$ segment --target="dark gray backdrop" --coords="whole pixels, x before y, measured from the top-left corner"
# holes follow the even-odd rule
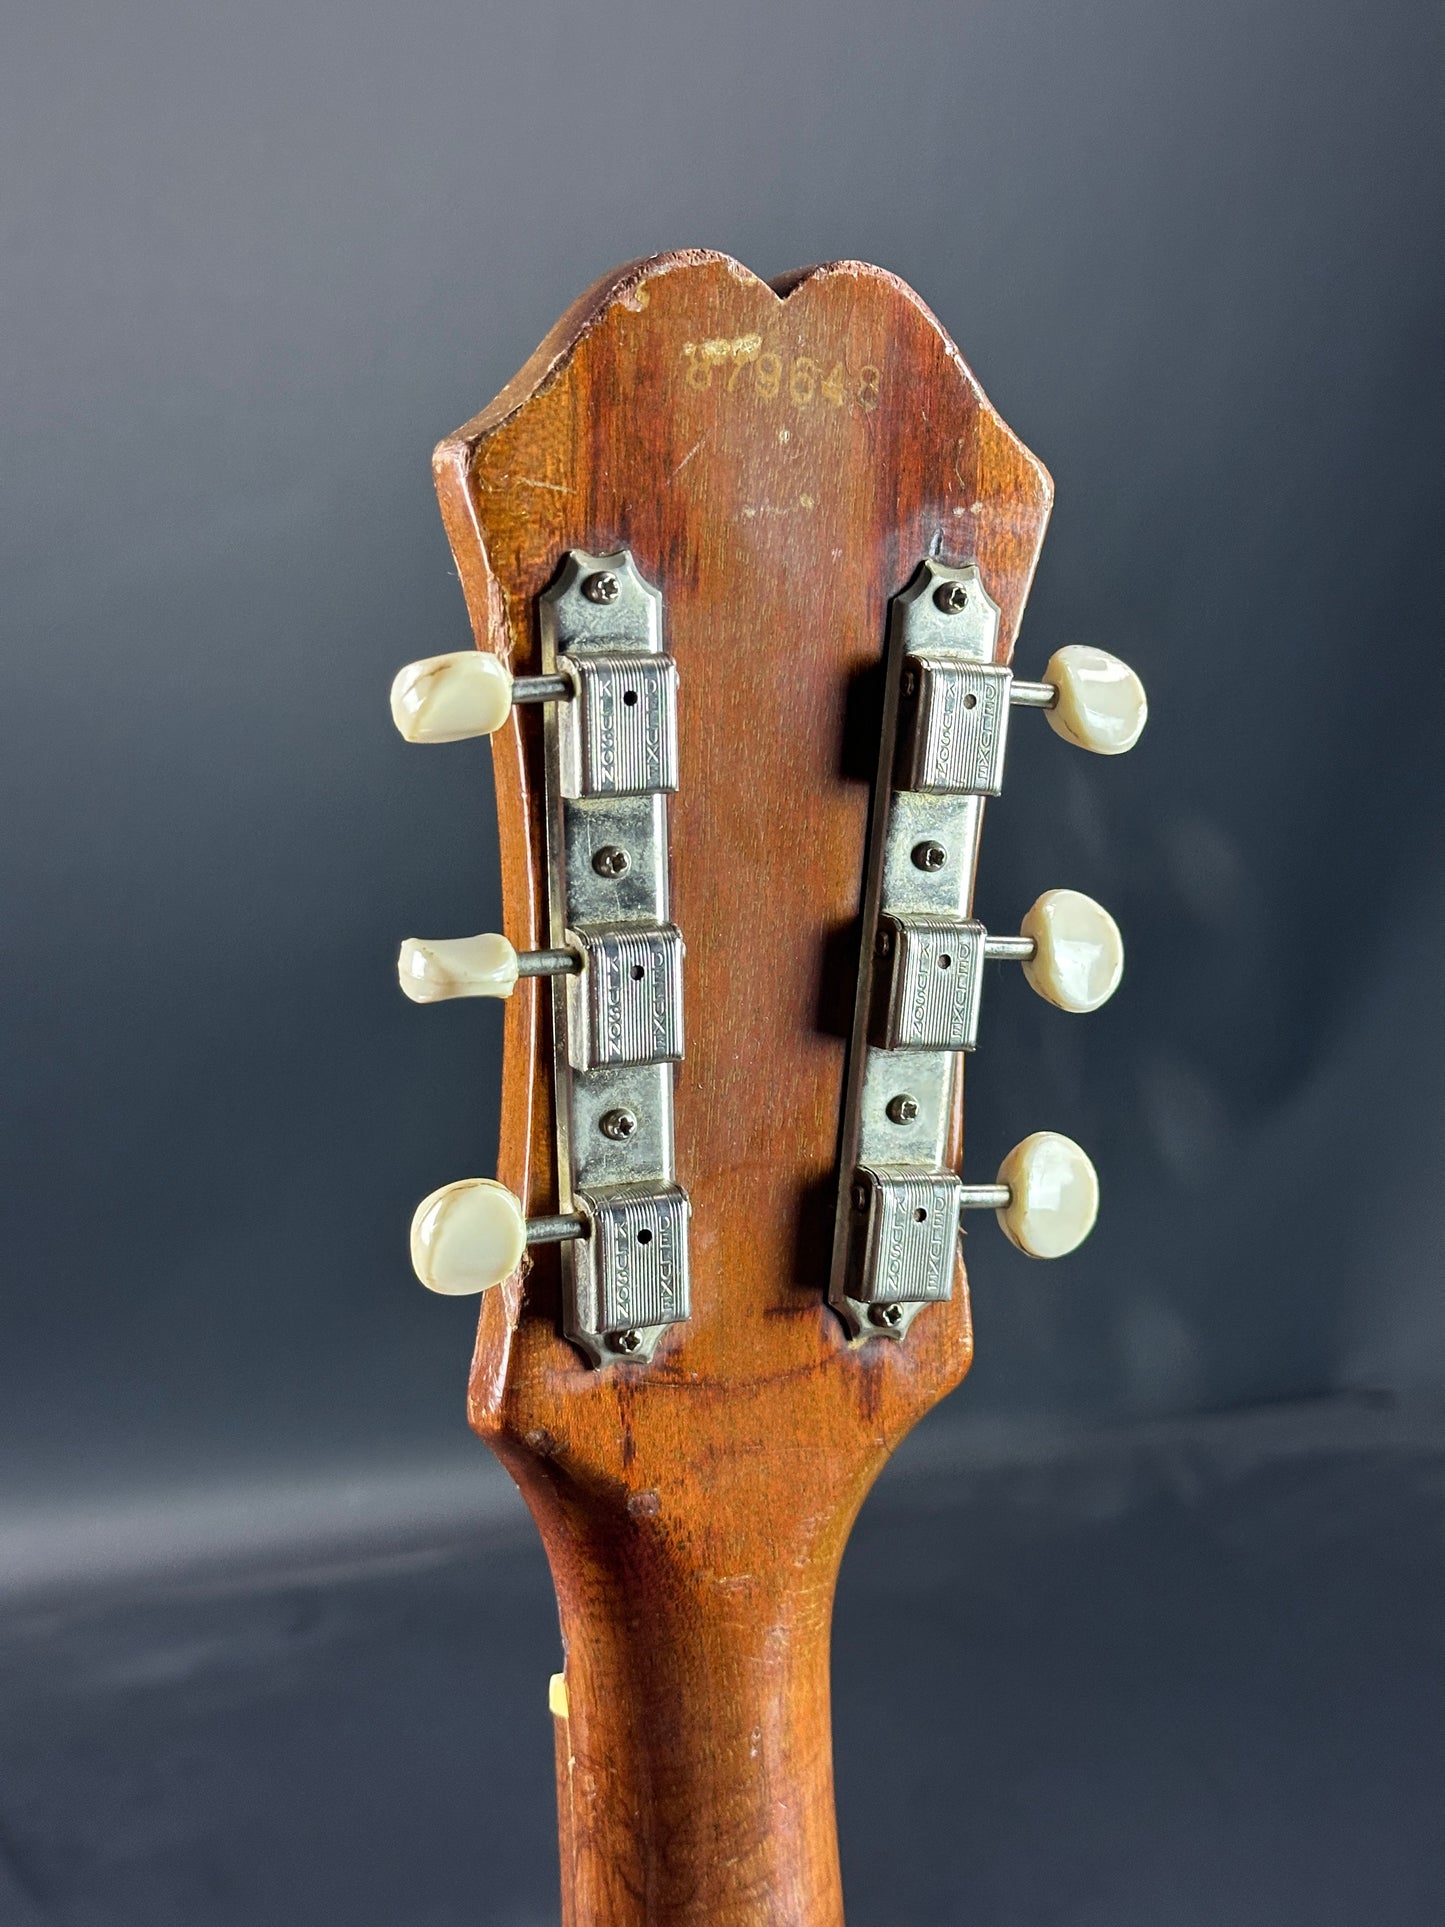
[[[1096,1154],[1106,1197],[1097,1236],[1074,1261],[1034,1268],[985,1229],[972,1246],[980,1359],[939,1425],[1063,1425],[1358,1389],[1445,1391],[1441,833],[1439,616],[1441,12],[1420,0],[1164,4],[1153,0],[651,5],[189,4],[8,8],[0,73],[7,502],[3,520],[6,1275],[0,1305],[0,1452],[8,1516],[180,1518],[207,1493],[481,1464],[461,1409],[476,1307],[428,1298],[409,1278],[404,1235],[414,1200],[441,1180],[491,1168],[497,1129],[497,1013],[406,1006],[391,979],[398,938],[495,926],[497,863],[485,749],[405,750],[386,715],[388,677],[407,657],[467,645],[468,629],[429,487],[430,446],[495,392],[571,298],[612,263],[669,246],[719,246],[768,276],[813,259],[861,255],[898,271],[936,308],[1007,420],[1053,469],[1059,503],[1019,652],[1025,674],[1071,638],[1117,648],[1149,684],[1154,720],[1133,758],[1100,765],[1023,728],[986,839],[980,910],[1003,927],[1047,884],[1083,887],[1115,909],[1131,947],[1126,987],[1105,1014],[1069,1021],[999,977],[970,1090],[969,1168],[980,1175],[1027,1129],[1066,1129]]]

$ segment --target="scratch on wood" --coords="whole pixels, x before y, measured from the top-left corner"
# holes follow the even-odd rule
[[[675,478],[700,450],[707,439],[705,434],[692,446],[676,465],[672,472],[672,478]]]
[[[810,511],[816,508],[816,498],[807,493],[801,493],[795,503],[778,505],[770,504],[743,504],[740,511],[745,519],[771,516],[776,517],[791,515],[799,509]]]
[[[491,491],[504,491],[513,487],[536,489],[566,495],[573,491],[565,485],[553,483],[536,478],[521,476],[504,475],[487,479],[483,484]]]

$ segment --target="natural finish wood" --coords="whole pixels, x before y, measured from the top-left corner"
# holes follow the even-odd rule
[[[829,1728],[829,1628],[836,1573],[852,1519],[890,1450],[967,1371],[972,1346],[963,1266],[951,1303],[925,1310],[905,1340],[851,1346],[825,1300],[852,970],[847,946],[860,906],[886,605],[926,552],[977,562],[1002,611],[999,660],[1010,655],[1052,499],[1048,475],[1000,421],[934,317],[896,277],[856,262],[816,267],[769,286],[725,256],[688,251],[619,269],[578,302],[494,404],[437,449],[436,481],[478,641],[524,673],[537,667],[535,600],[569,547],[628,548],[665,597],[665,637],[680,666],[681,788],[672,807],[673,911],[686,937],[687,1054],[677,1079],[677,1169],[692,1198],[692,1320],[665,1338],[655,1364],[592,1370],[559,1335],[556,1253],[484,1299],[471,1387],[470,1418],[517,1478],[545,1539],[561,1613],[569,1711],[557,1724],[564,1919],[578,1927],[836,1927],[842,1920]],[[524,984],[507,1009],[500,1175],[539,1213],[554,1208],[548,999]],[[518,945],[546,943],[540,717],[521,710],[494,740],[506,931]]]

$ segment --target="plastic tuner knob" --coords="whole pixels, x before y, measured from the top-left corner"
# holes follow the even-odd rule
[[[962,1201],[965,1208],[993,1207],[1004,1234],[1021,1252],[1044,1260],[1064,1256],[1078,1247],[1091,1232],[1098,1212],[1099,1192],[1097,1176],[1089,1158],[1077,1143],[1059,1133],[1039,1132],[1023,1140],[1005,1157],[993,1186],[965,1187]]]
[[[518,978],[568,974],[581,969],[581,959],[569,949],[520,952],[501,934],[489,933],[467,938],[447,940],[406,939],[397,958],[400,988],[414,1003],[425,1004],[461,997],[510,997]]]
[[[471,650],[434,656],[408,664],[394,677],[390,697],[394,725],[408,742],[441,743],[491,735],[505,723],[514,703],[569,699],[573,692],[571,681],[564,676],[513,678],[505,663],[490,653]]]
[[[417,1208],[411,1224],[410,1245],[413,1268],[422,1285],[442,1295],[471,1295],[501,1283],[516,1271],[527,1245],[570,1240],[586,1235],[584,1220],[575,1216],[526,1219],[517,1197],[495,1180],[475,1178],[453,1182],[429,1194]]]
[[[1047,664],[1041,684],[1014,682],[1010,692],[1012,702],[1044,709],[1050,726],[1067,741],[1094,753],[1117,756],[1135,747],[1149,716],[1147,698],[1139,677],[1127,664],[1105,651],[1088,646],[1069,645],[1056,652]]]
[[[1020,934],[1033,945],[1031,954],[1020,959],[1028,984],[1042,999],[1067,1012],[1086,1013],[1100,1008],[1116,992],[1123,973],[1124,952],[1121,934],[1115,920],[1102,906],[1083,893],[1066,889],[1044,891],[1021,921]]]

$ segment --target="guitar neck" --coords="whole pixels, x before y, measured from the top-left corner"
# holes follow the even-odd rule
[[[834,1814],[829,1699],[829,1635],[833,1590],[847,1522],[833,1519],[814,1543],[782,1545],[769,1533],[765,1492],[756,1491],[754,1508],[739,1492],[734,1531],[685,1531],[647,1510],[648,1493],[634,1493],[609,1520],[539,1506],[559,1603],[566,1664],[553,1692],[564,1925],[573,1927],[841,1927],[843,1915]]]

